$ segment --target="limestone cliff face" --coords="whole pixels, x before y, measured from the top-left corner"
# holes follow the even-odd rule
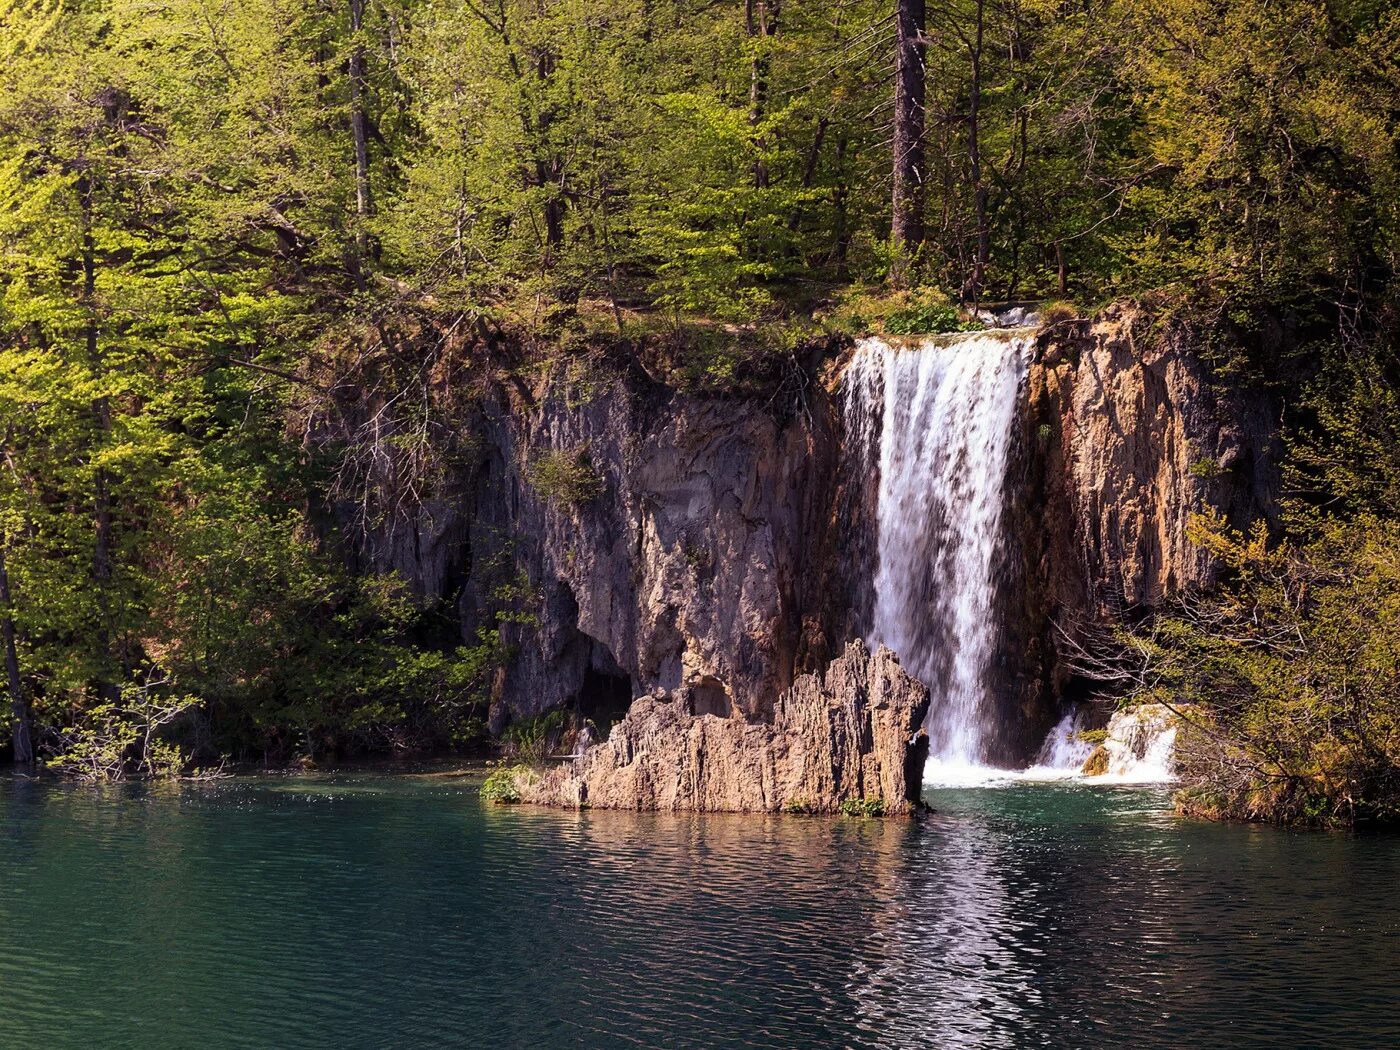
[[[1028,381],[1019,497],[1013,485],[1015,529],[1027,555],[1025,602],[1069,628],[1075,623],[1131,615],[1177,593],[1211,585],[1217,567],[1187,536],[1192,516],[1215,510],[1238,528],[1274,516],[1278,492],[1277,439],[1269,398],[1262,392],[1225,383],[1202,360],[1198,339],[1185,325],[1158,325],[1141,309],[1126,305],[1111,308],[1089,322],[1070,322],[1042,331]]]
[[[774,704],[771,723],[693,713],[683,697],[662,693],[638,699],[605,742],[592,747],[576,761],[519,778],[524,801],[556,805],[650,810],[834,812],[845,802],[859,800],[887,814],[908,812],[916,805],[927,742],[920,730],[930,701],[927,688],[902,671],[894,654],[883,648],[872,655],[861,642],[853,642],[823,673],[803,675]]]
[[[800,670],[825,664],[830,649],[823,610],[839,607],[840,571],[832,569],[833,501],[840,422],[827,394],[798,369],[765,396],[727,397],[686,391],[651,380],[632,359],[596,356],[538,379],[533,386],[502,380],[487,385],[460,424],[466,453],[448,488],[372,538],[371,557],[403,574],[425,598],[455,601],[465,638],[505,599],[525,620],[506,629],[516,655],[496,685],[491,724],[496,731],[512,720],[568,704],[586,715],[616,717],[633,696],[661,689],[697,713],[764,719]],[[581,483],[574,493],[542,482],[538,466],[551,461],[576,465]]]
[[[738,775],[769,776],[759,795],[727,800],[762,809],[780,795],[776,746],[798,676],[823,671],[844,643],[868,631],[874,560],[873,505],[879,477],[842,454],[841,356],[818,347],[760,394],[727,397],[656,382],[628,352],[571,359],[533,380],[507,359],[443,415],[453,444],[432,493],[403,501],[362,537],[360,558],[378,568],[396,568],[423,597],[454,606],[464,640],[504,604],[523,616],[506,631],[515,655],[494,683],[491,728],[564,705],[605,724],[642,696],[617,745],[646,738],[648,753],[660,753],[660,736],[675,733]],[[1150,606],[1181,589],[1209,585],[1214,568],[1186,537],[1191,515],[1214,507],[1239,526],[1271,513],[1277,489],[1272,413],[1264,395],[1223,385],[1203,363],[1189,328],[1157,325],[1142,310],[1124,305],[1094,319],[1051,326],[1037,338],[1007,486],[1006,540],[999,586],[1003,630],[992,674],[1007,711],[1003,761],[1028,760],[1043,739],[1071,682],[1060,648],[1061,633]],[[544,485],[536,467],[552,458],[576,465],[584,485]],[[674,790],[655,804],[709,801]],[[629,781],[613,804],[631,804],[641,789]],[[742,740],[759,749],[744,759]]]

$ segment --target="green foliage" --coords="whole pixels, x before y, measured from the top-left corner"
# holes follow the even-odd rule
[[[554,749],[558,747],[562,733],[570,725],[571,717],[567,711],[555,710],[544,714],[521,720],[511,724],[504,733],[503,742],[506,752],[524,763],[533,763],[541,761]]]
[[[815,309],[834,332],[914,335],[976,327],[939,286],[967,299],[1144,295],[1210,318],[1212,331],[1255,342],[1250,367],[1287,396],[1295,547],[1303,564],[1351,519],[1384,534],[1400,511],[1400,378],[1395,374],[1400,177],[1397,156],[1400,20],[1389,6],[1278,0],[937,5],[929,14],[926,240],[916,261],[929,287],[887,295],[889,9],[870,0],[838,5],[681,5],[672,0],[370,4],[354,33],[345,6],[266,0],[212,6],[204,0],[0,0],[0,520],[22,683],[45,753],[150,776],[176,758],[127,759],[130,690],[160,680],[166,693],[204,701],[155,739],[171,743],[181,729],[243,757],[480,741],[493,679],[534,601],[506,554],[472,563],[500,587],[465,639],[454,608],[418,599],[362,549],[386,550],[474,459],[461,427],[469,401],[498,371],[502,329],[576,350],[625,336],[676,385],[720,395],[785,389]],[[581,448],[546,451],[525,468],[529,484],[548,502],[573,508],[603,495],[606,480]],[[570,404],[593,396],[588,376],[568,375]],[[1044,312],[1050,325],[1080,313],[1062,301]]]
[[[487,776],[480,790],[480,797],[485,802],[499,805],[520,803],[522,799],[519,787],[519,777],[528,774],[528,768],[522,764],[506,767],[498,767]]]
[[[1136,662],[1149,668],[1135,698],[1195,706],[1179,748],[1188,782],[1182,805],[1209,815],[1293,823],[1344,823],[1400,820],[1400,523],[1363,518],[1329,524],[1308,544],[1269,547],[1267,529],[1241,535],[1208,518],[1196,524],[1195,538],[1234,571],[1233,581],[1212,599],[1188,603],[1135,639]]]
[[[1212,287],[1238,310],[1278,306],[1319,291],[1337,291],[1363,277],[1364,258],[1388,252],[1397,228],[1395,126],[1379,116],[1395,98],[1395,74],[1377,67],[1371,56],[1394,47],[1400,22],[1376,9],[1326,7],[1307,0],[1253,1],[1220,6],[1201,0],[1175,0],[1149,9],[1127,4],[1130,29],[1142,42],[1128,54],[1128,76],[1141,111],[1149,154],[1159,173],[1130,189],[1123,201],[1144,226],[1119,241],[1141,285],[1176,283]]]
[[[1107,729],[1100,729],[1096,730],[1082,730],[1076,734],[1076,739],[1080,742],[1095,745],[1103,744],[1107,738],[1108,734]]]
[[[1218,477],[1221,473],[1221,469],[1217,461],[1209,457],[1202,457],[1192,461],[1188,467],[1188,472],[1194,477],[1206,480]]]
[[[1041,326],[1046,328],[1071,322],[1084,316],[1083,312],[1075,303],[1065,300],[1054,300],[1043,305],[1039,312]]]
[[[702,323],[682,324],[659,338],[664,339],[670,381],[686,391],[710,394],[772,394],[773,387],[780,383],[785,367],[796,359],[800,340],[809,333],[803,325],[776,323],[739,328]]]
[[[842,801],[838,810],[842,815],[863,818],[872,818],[883,817],[886,812],[885,801],[878,799],[850,798]]]
[[[1335,516],[1375,515],[1389,519],[1400,518],[1400,376],[1395,367],[1400,358],[1400,335],[1394,327],[1362,337],[1360,332],[1335,342],[1306,348],[1307,355],[1326,363],[1303,388],[1301,417],[1291,433],[1287,474],[1288,487],[1296,494],[1287,507],[1301,526],[1323,514]]]
[[[604,491],[605,481],[594,466],[586,448],[570,449],[551,449],[537,455],[526,465],[525,478],[537,494],[555,506],[580,506],[598,497]]]
[[[168,697],[158,688],[147,686],[128,686],[117,703],[99,703],[82,711],[79,723],[59,730],[54,754],[46,761],[46,768],[84,782],[110,782],[135,777],[142,779],[165,779],[179,776],[190,764],[190,757],[179,745],[161,736],[169,727],[202,704],[196,697]]]
[[[984,325],[967,317],[940,290],[933,288],[921,288],[908,291],[889,292],[865,289],[851,289],[825,318],[825,323],[834,330],[859,337],[877,331],[892,335],[919,335],[981,330]]]
[[[905,309],[893,313],[885,318],[884,327],[887,333],[897,335],[931,334],[979,330],[982,326],[976,322],[963,320],[955,308],[944,305],[930,305]]]

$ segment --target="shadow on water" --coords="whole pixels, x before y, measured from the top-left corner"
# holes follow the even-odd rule
[[[1400,1044],[1400,976],[1393,971],[1400,841],[1216,826],[1171,817],[1161,791],[1034,785],[929,793],[938,813],[917,821],[543,811],[481,807],[470,779],[352,774],[102,790],[8,782],[0,787],[0,1033],[25,1032],[24,1046],[237,1047],[569,1046],[798,1047],[1386,1046]]]

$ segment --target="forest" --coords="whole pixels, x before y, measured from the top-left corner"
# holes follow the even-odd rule
[[[1104,688],[1192,699],[1212,713],[1198,809],[1318,821],[1400,816],[1400,11],[1383,0],[454,0],[0,0],[0,616],[13,758],[84,777],[157,776],[215,764],[483,745],[491,684],[506,655],[503,625],[529,623],[532,584],[501,565],[497,609],[465,643],[450,610],[357,563],[347,533],[381,524],[467,453],[447,409],[500,363],[489,349],[506,339],[526,348],[522,370],[610,345],[664,345],[678,376],[718,394],[763,371],[763,357],[897,313],[930,328],[961,323],[985,302],[1046,301],[1068,318],[1129,298],[1196,327],[1219,375],[1266,388],[1281,407],[1287,489],[1278,520],[1246,535],[1203,520],[1199,532],[1232,570],[1219,594],[1123,629]],[[360,411],[369,402],[399,405],[392,417]],[[567,463],[540,484],[571,485]]]

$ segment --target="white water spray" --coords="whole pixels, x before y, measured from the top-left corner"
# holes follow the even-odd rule
[[[931,742],[926,782],[973,783],[987,780],[986,747],[996,717],[986,678],[996,638],[995,571],[1001,536],[1008,459],[1019,394],[1027,369],[1030,340],[1026,331],[993,331],[953,337],[931,338],[908,350],[873,338],[862,342],[847,372],[846,425],[855,452],[880,468],[877,514],[878,552],[870,642],[885,644],[898,653],[905,668],[929,685],[933,697],[926,727]]]

